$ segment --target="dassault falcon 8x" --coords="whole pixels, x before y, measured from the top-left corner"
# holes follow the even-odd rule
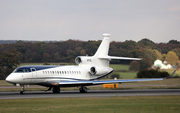
[[[95,56],[79,56],[75,58],[75,62],[79,65],[71,66],[22,66],[15,69],[6,79],[6,81],[15,85],[20,83],[21,89],[20,94],[24,93],[25,89],[24,85],[39,85],[44,86],[50,88],[46,91],[50,91],[53,87],[53,93],[60,93],[60,87],[79,87],[80,94],[81,93],[86,93],[88,89],[86,86],[103,84],[108,83],[119,83],[130,82],[145,81],[149,81],[162,80],[165,78],[144,79],[138,79],[118,80],[99,80],[102,78],[108,75],[113,72],[113,69],[109,67],[109,63],[111,59],[135,60],[143,60],[140,58],[118,57],[114,56],[110,56],[108,55],[110,40],[110,34],[103,34],[104,39],[102,41],[98,49],[94,55]],[[172,75],[170,77],[174,76],[175,70]]]

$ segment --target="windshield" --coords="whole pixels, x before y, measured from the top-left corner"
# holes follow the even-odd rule
[[[24,73],[31,72],[30,69],[26,68],[18,68],[14,70],[14,73]]]

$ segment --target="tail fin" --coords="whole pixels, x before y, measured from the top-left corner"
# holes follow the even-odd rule
[[[104,38],[101,43],[99,47],[94,56],[101,59],[109,59],[107,60],[115,59],[130,60],[143,60],[140,58],[135,58],[123,57],[109,56],[108,55],[110,40],[110,36],[112,35],[108,34],[103,34]]]
[[[102,57],[108,56],[109,47],[110,41],[110,34],[103,34],[104,38],[99,47],[94,56],[95,57],[99,57],[97,58]]]

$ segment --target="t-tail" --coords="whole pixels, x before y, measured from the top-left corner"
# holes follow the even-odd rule
[[[96,66],[105,67],[109,67],[109,63],[111,59],[115,59],[130,60],[143,60],[140,58],[134,58],[124,57],[110,56],[108,55],[110,42],[110,36],[112,35],[108,34],[103,34],[104,39],[102,41],[98,49],[94,55],[95,56],[80,56],[76,57],[75,62],[81,66]]]

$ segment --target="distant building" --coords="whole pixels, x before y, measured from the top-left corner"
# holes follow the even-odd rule
[[[167,61],[162,62],[162,61],[158,59],[155,61],[154,62],[153,68],[160,69],[171,69],[173,67],[171,65],[167,63]]]

